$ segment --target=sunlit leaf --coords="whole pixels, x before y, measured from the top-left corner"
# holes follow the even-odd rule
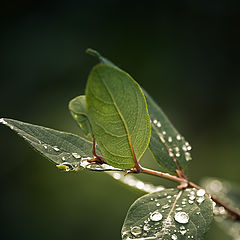
[[[239,211],[240,211],[240,187],[237,185],[228,181],[217,178],[206,178],[202,180],[202,184],[206,189],[208,192],[216,196],[225,203]],[[224,207],[216,205],[214,208],[214,218],[216,221],[219,227],[223,230],[230,236],[231,236],[233,240],[239,240],[240,238],[240,221],[235,221],[231,219],[224,208]]]
[[[60,170],[69,171],[77,171],[83,168],[96,171],[107,171],[120,170],[106,164],[98,165],[100,164],[89,164],[88,159],[92,157],[92,142],[87,141],[87,140],[76,135],[47,128],[22,122],[16,120],[1,118],[0,123],[4,124],[17,133],[35,149],[54,163],[55,163]],[[99,150],[97,149],[98,154],[100,154]]]
[[[212,201],[207,194],[205,194],[203,190],[189,189],[183,190],[171,189],[167,189],[162,191],[146,195],[135,201],[129,210],[122,228],[122,239],[125,240],[137,239],[141,240],[154,239],[174,240],[197,239],[201,239],[207,231],[212,220]]]
[[[92,132],[90,123],[88,119],[85,100],[85,95],[81,95],[71,100],[69,104],[69,109],[71,114],[82,130],[84,134],[88,139],[92,137]]]
[[[151,134],[151,130],[150,121],[147,109],[145,98],[139,86],[128,74],[117,68],[103,64],[99,64],[93,68],[89,76],[86,91],[86,99],[88,116],[91,124],[93,133],[104,158],[107,163],[115,167],[125,168],[126,169],[134,167],[135,163],[134,164],[133,149],[136,155],[136,159],[139,160],[147,148],[148,146]]]
[[[174,127],[167,117],[160,108],[145,90],[143,90],[147,102],[149,115],[151,120],[152,133],[150,142],[149,147],[155,159],[157,160],[161,167],[170,172],[175,172],[177,168],[177,163],[181,169],[186,168],[192,158],[190,153],[191,147],[190,145],[178,131]]]

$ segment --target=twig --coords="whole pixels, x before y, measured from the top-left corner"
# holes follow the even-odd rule
[[[180,184],[179,188],[185,188],[189,186],[190,187],[197,189],[201,189],[201,187],[191,182],[186,180],[185,178],[181,178],[167,173],[164,173],[157,171],[145,168],[142,167],[142,173],[149,174],[147,175],[152,175],[164,178],[175,182],[179,184]],[[207,192],[207,193],[212,199],[215,202],[219,205],[224,207],[232,217],[234,219],[232,220],[236,220],[240,221],[240,211],[237,210],[229,206],[225,203],[220,200],[214,195],[211,194]]]

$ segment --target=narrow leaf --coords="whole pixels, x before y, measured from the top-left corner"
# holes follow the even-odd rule
[[[150,120],[149,117],[145,98],[140,87],[128,74],[117,68],[103,64],[99,64],[93,68],[88,79],[86,91],[86,99],[88,115],[92,128],[93,134],[95,137],[98,145],[106,162],[115,167],[125,168],[126,169],[134,167],[134,153],[135,151],[137,161],[139,160],[147,148],[150,140],[151,132]]]
[[[179,191],[176,189],[167,189],[162,191],[146,195],[135,201],[129,210],[122,228],[122,240],[128,240],[137,239],[141,240],[154,239],[174,240],[197,239],[201,239],[207,231],[212,220],[212,201],[206,193],[205,195],[203,190],[189,189]]]
[[[240,211],[240,187],[237,185],[228,181],[217,178],[206,178],[202,180],[202,184],[206,189],[208,192],[216,196],[221,200],[230,206]],[[216,220],[218,226],[223,230],[230,236],[231,236],[233,240],[239,240],[240,238],[240,221],[235,221],[231,219],[227,213],[227,211],[221,206],[215,205],[213,211],[214,215],[214,219]]]
[[[85,95],[81,95],[71,100],[69,104],[69,109],[72,116],[78,124],[81,129],[86,137],[86,138],[90,139],[92,136],[92,131],[90,123],[88,119],[85,100]]]
[[[47,128],[18,121],[16,120],[1,118],[0,123],[4,124],[17,133],[26,141],[36,150],[46,157],[51,161],[56,164],[59,169],[67,171],[77,171],[83,168],[91,170],[100,171],[117,171],[121,170],[105,164],[100,165],[98,164],[89,164],[88,159],[92,157],[92,143],[76,135]],[[97,149],[98,155],[101,152]]]
[[[145,90],[143,90],[147,102],[149,115],[150,115],[152,132],[149,148],[153,155],[160,165],[161,167],[170,172],[175,172],[177,168],[177,164],[182,169],[186,168],[192,158],[190,153],[191,147],[187,141],[185,141],[184,137],[180,135],[178,131],[174,127],[167,117],[160,108]]]

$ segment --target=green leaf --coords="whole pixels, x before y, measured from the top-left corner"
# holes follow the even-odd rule
[[[92,143],[76,135],[47,128],[18,121],[16,120],[1,118],[0,123],[4,124],[17,133],[35,149],[54,163],[59,165],[56,166],[61,170],[68,171],[77,171],[83,168],[96,171],[118,171],[120,170],[106,164],[98,165],[100,164],[89,164],[88,159],[92,157]],[[100,152],[97,148],[97,153],[100,154]]]
[[[221,200],[230,206],[240,211],[240,187],[236,184],[232,183],[228,181],[217,178],[204,178],[202,181],[202,185],[205,187],[208,192],[214,195]],[[214,218],[216,221],[218,226],[223,230],[230,236],[231,236],[233,240],[239,240],[240,238],[240,222],[238,221],[234,221],[230,218],[223,206],[214,205]]]
[[[137,239],[142,240],[153,239],[176,240],[195,239],[200,240],[207,231],[212,220],[212,201],[206,193],[205,195],[203,190],[189,189],[184,190],[172,189],[167,189],[162,191],[146,195],[135,201],[129,210],[122,228],[122,239],[125,240]]]
[[[173,173],[177,170],[176,160],[180,167],[182,169],[186,168],[192,158],[190,153],[191,147],[188,142],[185,141],[184,137],[180,135],[178,131],[177,131],[158,105],[155,102],[145,90],[143,90],[147,102],[149,115],[150,115],[152,132],[149,148],[152,153],[154,157],[160,165],[163,168],[169,172]]]
[[[85,95],[81,95],[71,100],[69,104],[69,109],[72,116],[78,124],[81,129],[86,137],[86,138],[91,139],[92,135],[92,131],[90,123],[88,119],[87,112],[86,108]]]
[[[128,169],[135,166],[133,151],[134,150],[137,160],[139,160],[147,148],[151,134],[151,130],[150,121],[147,109],[146,101],[141,89],[137,83],[126,73],[119,69],[105,64],[99,64],[93,68],[89,76],[86,91],[86,100],[88,115],[92,128],[93,134],[105,160],[109,164],[113,166]]]

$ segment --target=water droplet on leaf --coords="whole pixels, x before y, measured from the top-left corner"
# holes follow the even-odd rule
[[[185,212],[177,212],[174,217],[174,219],[178,222],[183,224],[188,223],[189,219],[189,217],[187,213]]]
[[[154,212],[150,215],[150,219],[153,221],[160,221],[162,218],[163,217],[161,213],[157,211]]]
[[[142,229],[140,227],[136,226],[132,228],[131,227],[131,232],[134,236],[138,236],[141,235],[142,231]]]

